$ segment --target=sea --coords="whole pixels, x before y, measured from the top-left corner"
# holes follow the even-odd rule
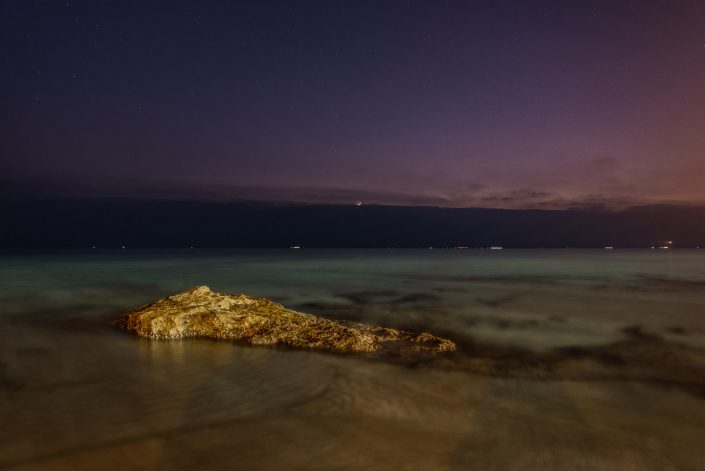
[[[0,253],[0,469],[95,470],[290,469],[325,470],[703,470],[705,464],[705,250],[441,249],[290,250],[223,250],[215,249],[145,250],[127,249]],[[415,360],[325,353],[200,339],[157,341],[132,336],[114,326],[117,318],[130,309],[200,284],[215,291],[269,298],[299,312],[440,335],[457,342],[458,352]]]

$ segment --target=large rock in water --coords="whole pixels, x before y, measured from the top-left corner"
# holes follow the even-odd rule
[[[290,310],[270,300],[239,295],[230,295],[212,292],[207,286],[199,286],[129,311],[117,324],[140,336],[156,339],[175,339],[189,337],[224,339],[244,341],[254,345],[284,345],[293,347],[341,352],[435,352],[452,351],[456,349],[455,343],[426,333],[416,334],[389,328],[368,326],[357,323],[336,321]]]

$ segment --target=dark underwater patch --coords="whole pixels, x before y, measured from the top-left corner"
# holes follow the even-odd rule
[[[647,276],[640,275],[634,277],[634,281],[626,286],[630,291],[655,291],[668,292],[691,291],[700,291],[705,290],[705,280],[661,277]]]
[[[0,360],[0,391],[4,391],[13,392],[21,391],[25,386],[25,382],[18,378],[12,377],[7,373],[8,364]]]
[[[478,297],[474,300],[479,304],[489,307],[494,308],[499,308],[516,301],[519,296],[517,295],[508,295],[495,298],[486,298]]]
[[[401,296],[392,300],[392,304],[423,304],[441,302],[441,299],[438,295],[425,293],[414,293],[402,296]]]
[[[679,326],[671,326],[666,329],[667,331],[668,332],[672,334],[684,336],[688,335],[688,333],[683,327]]]
[[[623,328],[621,330],[624,334],[633,339],[638,340],[647,340],[651,341],[660,340],[661,338],[654,334],[648,333],[644,331],[642,325],[631,325]]]

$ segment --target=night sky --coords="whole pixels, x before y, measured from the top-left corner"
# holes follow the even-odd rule
[[[688,0],[576,2],[568,1],[443,2],[349,1],[153,2],[3,1],[0,10],[2,125],[0,131],[0,177],[4,184],[40,194],[196,199],[254,199],[343,204],[356,202],[408,205],[509,208],[622,207],[647,204],[705,204],[705,2]]]

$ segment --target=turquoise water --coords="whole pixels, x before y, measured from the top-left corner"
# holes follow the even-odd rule
[[[8,254],[0,255],[0,468],[35,469],[190,469],[203,465],[224,468],[391,469],[704,469],[701,442],[705,432],[705,403],[701,378],[705,378],[705,250],[632,251],[526,250],[308,250],[232,251],[218,250],[144,251],[128,250]],[[429,364],[411,365],[319,353],[260,348],[201,340],[153,342],[128,336],[111,325],[127,309],[201,283],[218,291],[267,297],[304,312],[439,334],[457,341],[461,354]]]

